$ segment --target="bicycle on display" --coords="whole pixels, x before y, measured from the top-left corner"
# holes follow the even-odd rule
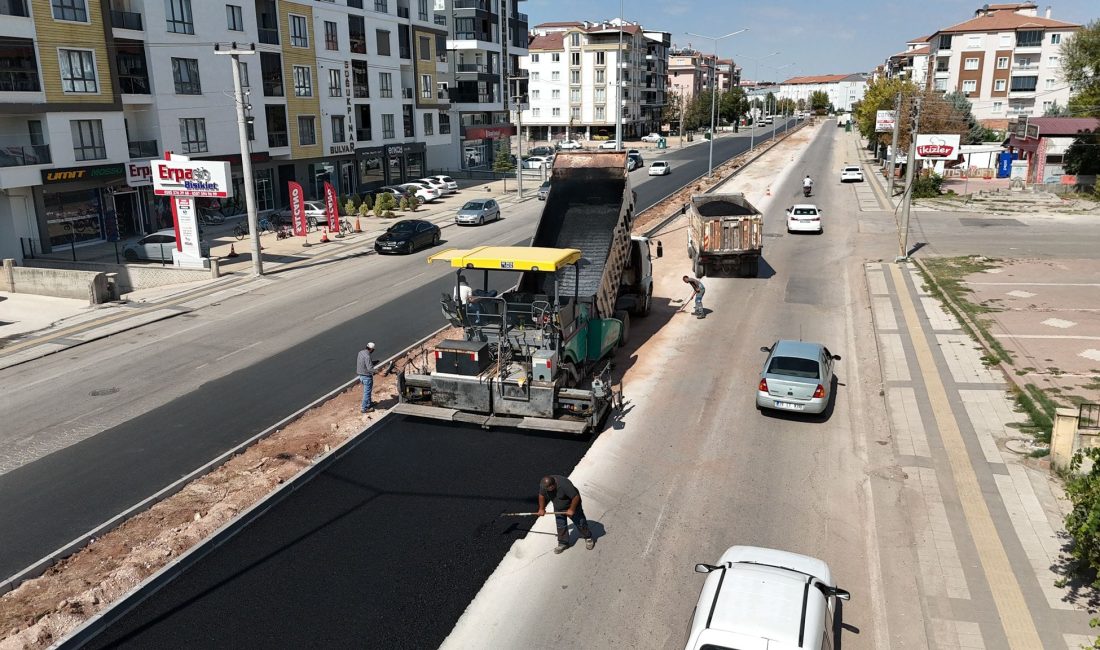
[[[261,235],[267,232],[277,232],[279,228],[277,223],[265,216],[259,218],[258,227]],[[251,233],[247,219],[239,223],[234,228],[234,235],[237,240],[242,240]]]

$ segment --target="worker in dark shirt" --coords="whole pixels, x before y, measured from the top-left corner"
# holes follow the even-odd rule
[[[586,540],[586,549],[594,549],[595,541],[591,534],[583,511],[579,492],[569,479],[559,475],[548,475],[541,479],[538,501],[539,507],[537,515],[541,517],[546,514],[547,503],[553,503],[556,523],[558,543],[554,550],[554,554],[559,554],[570,547],[567,523],[567,517],[571,518],[580,536]]]
[[[687,300],[694,299],[694,315],[702,319],[705,315],[702,304],[703,296],[705,293],[705,288],[702,282],[697,279],[685,275],[682,280],[694,289],[692,294]]]

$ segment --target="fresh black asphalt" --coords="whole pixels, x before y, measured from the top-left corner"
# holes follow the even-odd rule
[[[349,378],[348,351],[360,348],[362,332],[370,332],[383,354],[404,348],[439,327],[438,294],[448,290],[449,277],[418,286],[399,298],[254,365],[205,384],[196,391],[0,477],[0,575],[11,575],[257,433],[323,393],[317,386],[336,386]],[[470,598],[502,556],[514,536],[499,535],[501,544],[455,545],[455,539],[474,539],[487,524],[484,514],[464,509],[439,513],[433,498],[405,498],[398,520],[387,509],[365,508],[362,513],[378,513],[369,526],[394,534],[392,543],[385,536],[357,549],[365,555],[391,558],[377,567],[385,584],[409,581],[414,587],[401,609],[383,608],[376,614],[358,613],[360,621],[375,621],[404,616],[420,602],[432,603],[431,619],[425,616],[421,624],[449,630]],[[385,467],[406,467],[403,477],[423,480],[408,491],[420,494],[445,493],[428,486],[448,474],[458,493],[490,495],[513,504],[529,495],[527,483],[550,471],[568,474],[585,448],[574,439],[539,438],[510,431],[493,433],[399,421],[375,435],[377,441],[359,447],[353,454],[391,454],[370,459]],[[670,159],[674,172],[666,177],[653,177],[637,186],[639,210],[647,207],[707,169],[707,142],[646,160]],[[222,601],[223,610],[207,619],[207,627],[234,627],[231,608],[280,611],[268,597],[275,590],[264,587],[245,597]],[[719,138],[714,145],[715,166],[748,148],[748,138]],[[441,563],[448,578],[434,584],[413,579],[413,569],[426,562]],[[284,504],[248,530],[294,528],[283,513]],[[433,436],[467,442],[451,447],[416,447],[418,436]],[[336,582],[349,577],[335,561],[316,571]],[[324,588],[312,595],[297,588],[294,608],[309,608],[308,602],[327,592]],[[398,522],[426,521],[427,514],[439,514],[441,524],[394,525]],[[431,473],[418,473],[404,464],[441,466]],[[356,480],[371,484],[374,469],[366,475],[347,473]],[[498,490],[498,476],[516,473],[512,481]],[[328,562],[336,549],[326,547],[317,562]],[[299,624],[317,634],[323,633],[303,617]],[[425,595],[441,592],[446,608]],[[127,619],[158,605],[161,595]],[[291,584],[296,573],[283,571],[281,580]],[[476,456],[461,452],[470,444],[479,451]],[[206,561],[187,575],[205,572]],[[332,539],[336,547],[350,541]],[[442,503],[463,501],[438,497]]]

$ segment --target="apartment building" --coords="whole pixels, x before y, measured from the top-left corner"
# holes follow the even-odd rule
[[[693,98],[702,93],[710,75],[710,59],[698,51],[688,48],[674,48],[669,52],[668,75],[668,82],[670,90],[675,93],[685,104],[690,103]]]
[[[960,91],[970,99],[974,116],[991,128],[1004,129],[1009,121],[1022,116],[1040,116],[1056,103],[1065,107],[1070,97],[1070,88],[1060,77],[1060,44],[1079,29],[1080,25],[1051,19],[1049,7],[1041,17],[1035,2],[1018,3],[985,5],[976,11],[971,19],[936,31],[929,38],[929,67],[925,83],[926,87],[945,92]]]
[[[435,0],[435,6],[440,7],[450,27],[446,46],[450,54],[450,67],[453,84],[449,90],[449,99],[458,117],[460,145],[453,150],[453,156],[438,168],[487,168],[491,166],[501,140],[509,140],[516,132],[510,116],[516,88],[508,79],[520,75],[520,59],[527,54],[528,38],[528,16],[519,11],[519,0]]]
[[[599,23],[581,22],[545,23],[533,28],[526,56],[520,58],[520,66],[527,72],[529,105],[522,115],[524,129],[533,139],[615,137],[617,114],[616,93],[621,91],[623,137],[636,137],[657,129],[666,97],[666,85],[661,71],[668,68],[664,60],[670,38],[667,33],[647,31],[636,23],[616,19]]]
[[[927,77],[929,54],[929,36],[923,36],[906,42],[906,49],[889,57],[886,61],[883,68],[884,75],[888,78],[895,78],[914,81],[923,85]]]
[[[8,0],[0,3],[0,34],[7,54],[0,63],[0,255],[18,257],[52,248],[144,234],[172,224],[167,201],[152,195],[148,161],[170,151],[200,159],[230,161],[236,196],[224,205],[203,204],[229,212],[244,212],[240,150],[230,57],[217,54],[210,43],[254,44],[257,53],[241,57],[241,78],[247,93],[249,145],[259,209],[264,212],[287,204],[287,181],[301,182],[309,198],[320,198],[324,181],[332,182],[340,194],[361,193],[424,175],[432,152],[453,150],[450,107],[444,91],[449,80],[445,33],[423,1],[415,14],[400,0],[346,0],[340,3],[303,0],[244,0],[218,4],[187,0]]]
[[[865,73],[854,73],[852,74],[843,74],[794,77],[781,82],[775,92],[777,98],[793,100],[797,102],[802,100],[808,108],[811,96],[816,92],[825,92],[836,111],[851,111],[854,105],[861,100],[866,92],[869,81],[869,75]]]

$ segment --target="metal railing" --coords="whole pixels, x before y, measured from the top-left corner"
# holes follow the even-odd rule
[[[442,26],[447,26],[447,19],[445,15],[439,14],[435,14],[433,18],[434,24]]]
[[[149,80],[146,75],[119,75],[119,92],[125,94],[151,94]]]
[[[360,85],[353,85],[353,98],[370,98],[369,87]]]
[[[1038,70],[1039,67],[1038,64],[1025,64],[1017,63],[1012,66],[1012,70],[1024,70],[1029,71],[1034,70]]]
[[[1096,430],[1100,428],[1100,404],[1094,403],[1083,403],[1079,405],[1078,424],[1078,429]]]
[[[367,128],[357,128],[355,132],[357,141],[368,141],[372,139],[372,134],[371,129]]]
[[[490,66],[486,64],[476,64],[460,63],[455,65],[458,73],[492,73],[492,70]]]
[[[128,142],[129,155],[131,159],[148,158],[154,158],[159,156],[159,152],[156,139],[149,140],[133,141]]]
[[[367,53],[365,36],[356,37],[350,37],[350,49],[352,53],[365,54]]]
[[[281,79],[277,81],[273,81],[265,80],[262,85],[263,87],[263,93],[265,97],[282,97],[284,94],[284,87]]]
[[[268,143],[269,147],[285,147],[289,146],[288,132],[268,132]]]
[[[260,43],[276,45],[280,44],[278,29],[270,28],[262,28],[258,28],[258,39]]]
[[[414,99],[414,90],[411,88],[406,88],[402,87],[401,90],[401,97],[404,99]]]
[[[143,31],[142,15],[138,12],[113,10],[110,11],[111,23],[113,27],[138,31]]]
[[[12,167],[41,164],[47,164],[52,162],[49,145],[26,145],[22,146],[0,146],[0,167]]]
[[[455,0],[453,5],[455,9],[478,9],[489,12],[493,11],[491,3],[487,0]]]
[[[7,71],[0,71],[0,91],[9,92],[37,92],[41,91],[41,87],[37,71],[17,71],[9,70]]]

